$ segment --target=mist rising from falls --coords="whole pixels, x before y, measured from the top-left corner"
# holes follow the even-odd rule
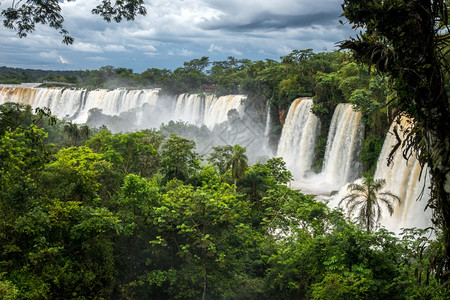
[[[317,135],[320,129],[319,119],[310,111],[314,100],[305,98],[299,98],[292,103],[287,114],[283,128],[282,133],[278,147],[277,156],[281,157],[285,160],[287,167],[292,173],[295,179],[301,179],[311,167],[314,155],[314,151]]]

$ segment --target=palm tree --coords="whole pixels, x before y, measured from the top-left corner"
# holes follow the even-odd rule
[[[80,137],[80,131],[76,123],[69,122],[64,125],[64,131],[67,135],[71,143],[74,145],[77,143]]]
[[[380,192],[385,184],[385,179],[378,179],[374,180],[370,175],[365,175],[363,179],[362,183],[353,183],[348,186],[350,193],[339,202],[339,207],[344,202],[346,202],[345,207],[349,216],[354,215],[359,226],[364,227],[369,232],[378,224],[382,214],[381,205],[385,205],[391,217],[394,211],[393,204],[396,201],[400,202],[399,197],[389,192]]]
[[[82,125],[79,129],[79,134],[80,138],[84,140],[88,139],[91,134],[91,130],[90,130],[89,126],[85,125]]]
[[[235,187],[238,179],[242,178],[245,172],[248,168],[248,159],[245,153],[246,152],[246,148],[237,144],[235,145],[234,145],[232,154],[229,160],[227,161],[226,166],[226,170],[229,170],[231,167],[232,176],[234,180]]]

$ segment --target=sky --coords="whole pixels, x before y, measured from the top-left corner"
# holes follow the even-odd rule
[[[226,60],[230,56],[254,60],[279,59],[293,50],[312,49],[316,52],[331,51],[336,49],[336,43],[354,35],[349,25],[339,24],[342,0],[146,0],[147,16],[139,16],[133,21],[123,21],[119,23],[107,23],[99,16],[90,13],[100,0],[75,0],[61,4],[65,27],[75,39],[73,45],[62,44],[62,37],[56,30],[43,26],[37,26],[36,31],[21,39],[13,31],[0,26],[0,66],[52,70],[90,70],[109,65],[116,67],[130,68],[139,73],[149,68],[172,69],[183,66],[183,62],[206,56],[212,61]],[[0,2],[0,9],[5,9],[11,2],[8,0]]]

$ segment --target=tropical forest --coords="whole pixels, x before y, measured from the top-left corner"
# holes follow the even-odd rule
[[[319,52],[312,49],[293,50],[277,59],[256,60],[231,57],[217,61],[204,56],[190,60],[173,69],[147,68],[142,72],[110,65],[88,70],[45,70],[0,66],[0,299],[338,299],[368,299],[441,300],[450,298],[450,98],[448,1],[369,1],[343,0],[342,17],[361,33],[340,42],[336,50]],[[57,1],[27,1],[28,8],[2,10],[4,26],[24,35],[37,22],[61,31],[65,45],[74,42],[58,17]],[[132,20],[137,14],[145,14],[141,1],[105,1],[93,11],[108,21]]]

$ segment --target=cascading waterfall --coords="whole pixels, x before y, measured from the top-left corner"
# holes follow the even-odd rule
[[[197,94],[182,94],[178,96],[178,97],[175,109],[174,118],[177,120],[182,120],[186,122],[191,124],[198,125],[202,124],[204,115],[204,109],[205,105],[204,98]]]
[[[360,123],[361,113],[354,111],[351,104],[341,103],[336,108],[334,112],[327,139],[326,152],[323,165],[322,172],[318,174],[308,174],[303,178],[295,177],[296,180],[291,183],[291,187],[302,190],[303,192],[317,195],[326,198],[334,191],[339,190],[342,186],[358,177],[361,171],[362,166],[358,158],[362,143],[364,132],[364,127]]]
[[[431,209],[424,210],[430,195],[429,187],[430,185],[430,176],[428,171],[425,167],[421,175],[421,168],[416,158],[412,156],[407,161],[403,156],[401,148],[397,149],[389,166],[387,164],[387,159],[393,147],[397,142],[392,130],[398,125],[395,121],[391,126],[385,139],[377,164],[374,179],[383,179],[387,182],[381,192],[390,192],[400,198],[400,203],[397,202],[393,203],[394,212],[391,217],[386,208],[382,207],[382,216],[379,223],[388,230],[398,234],[404,228],[418,227],[423,229],[432,226],[431,219]],[[347,184],[329,202],[329,207],[337,207],[342,198],[348,194]],[[400,125],[400,129],[406,124],[407,119],[403,118]],[[354,183],[361,183],[363,179],[357,179]],[[399,133],[401,137],[401,131]]]
[[[264,133],[264,141],[265,139],[264,148],[265,152],[268,152],[270,157],[271,155],[272,157],[272,152],[270,148],[270,131],[272,127],[271,116],[271,110],[270,106],[269,101],[267,101],[266,106],[267,111],[266,118],[266,123]]]
[[[0,87],[0,104],[7,102],[13,102],[31,105],[33,109],[40,107],[48,107],[57,118],[70,120],[76,123],[87,123],[90,109],[100,109],[103,115],[117,116],[125,112],[144,107],[146,105],[156,107],[158,100],[159,89],[139,90],[129,90],[123,89],[107,90],[101,89],[92,91],[55,88],[32,88],[10,87]],[[166,122],[170,120],[180,120],[197,125],[205,125],[211,129],[216,125],[227,120],[227,112],[235,108],[242,117],[244,110],[243,100],[247,97],[242,95],[231,95],[219,97],[213,95],[181,94],[177,99],[174,111],[167,109],[159,112],[159,116],[147,116],[156,120],[153,122],[146,122],[146,116],[137,111],[136,126],[147,124],[158,126],[157,122]]]
[[[205,95],[205,102],[203,116],[203,122],[206,117],[206,114],[209,112],[216,101],[217,99],[216,95],[212,94],[207,94],[209,95]]]
[[[157,100],[159,90],[134,90],[116,89],[111,91],[105,90],[95,90],[87,92],[85,101],[78,115],[73,121],[77,123],[84,123],[88,120],[89,110],[96,108],[101,109],[103,114],[114,116],[133,109],[142,107],[146,103],[151,105],[155,105]]]
[[[278,147],[277,156],[282,157],[285,161],[288,168],[293,174],[295,179],[301,179],[311,167],[314,155],[314,151],[317,135],[320,129],[319,119],[310,111],[313,103],[312,99],[303,98],[299,98],[292,103],[287,114]]]
[[[59,119],[75,117],[80,110],[81,110],[80,99],[84,99],[84,94],[85,96],[86,91],[82,90],[64,90],[61,95],[58,95],[52,103],[55,105],[49,107],[52,113],[56,115]],[[41,107],[47,107],[37,102],[36,106]],[[58,97],[59,97],[62,98],[58,101]]]
[[[424,228],[431,226],[431,209],[425,210],[427,202],[430,197],[430,176],[428,171],[425,167],[421,175],[421,168],[419,163],[413,155],[406,161],[400,148],[395,152],[391,165],[387,167],[387,159],[393,147],[396,143],[396,139],[393,133],[394,126],[397,126],[395,121],[391,127],[386,137],[378,162],[374,178],[385,179],[386,183],[383,191],[389,191],[400,198],[400,204],[396,203],[394,207],[394,212],[392,216],[384,212],[381,222],[388,230],[399,233],[401,228],[417,227]],[[407,122],[407,118],[402,118],[400,124],[400,128],[404,128]]]
[[[0,104],[2,104],[8,102],[12,102],[26,104],[31,105],[33,100],[38,90],[37,89],[29,88],[17,88],[6,86],[7,87],[2,87],[0,90]]]
[[[336,188],[339,188],[346,183],[355,179],[361,172],[362,166],[358,159],[358,154],[361,147],[364,134],[364,127],[360,123],[361,113],[353,111],[353,105],[346,103],[340,103],[336,108],[332,120],[327,140],[327,143],[323,166],[322,175],[326,181]]]
[[[132,90],[118,89],[110,91],[108,90],[95,90],[91,91],[70,89],[50,88],[25,88],[3,87],[0,91],[0,104],[7,102],[15,102],[29,105],[34,109],[38,107],[46,107],[50,109],[52,113],[59,118],[64,118],[69,119],[77,123],[84,123],[88,120],[89,110],[94,108],[101,109],[103,114],[114,116],[133,109],[142,107],[144,104],[155,105],[158,98],[159,89],[141,90]]]
[[[271,115],[271,111],[268,101],[266,105],[267,109],[266,120],[266,124],[264,133],[264,137],[265,137],[267,141],[270,131],[270,130],[272,126],[271,124],[271,120],[270,115]]]
[[[226,96],[222,96],[216,99],[212,100],[209,106],[208,110],[205,110],[204,123],[209,129],[213,129],[216,124],[219,124],[227,120],[229,110],[236,109],[240,116],[242,117],[244,112],[244,107],[243,102],[247,97],[243,95],[228,95]]]

